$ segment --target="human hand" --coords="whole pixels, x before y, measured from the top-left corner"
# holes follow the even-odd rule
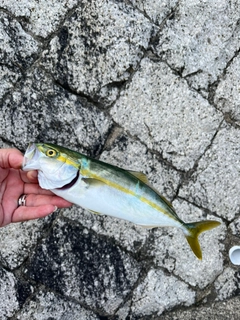
[[[0,149],[0,227],[8,224],[12,222],[18,222],[40,218],[44,217],[55,211],[58,207],[61,208],[71,206],[71,203],[55,195],[51,192],[47,190],[41,189],[38,183],[36,171],[25,172],[21,170],[22,160],[23,162],[23,156],[19,150],[15,149]],[[26,193],[25,206],[19,206],[18,201],[19,197]]]

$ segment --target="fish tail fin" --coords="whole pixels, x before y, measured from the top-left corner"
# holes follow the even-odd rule
[[[221,223],[218,221],[209,221],[205,220],[207,221],[194,222],[190,223],[186,223],[185,226],[187,230],[185,236],[193,252],[197,257],[197,258],[201,260],[202,258],[202,253],[200,245],[198,240],[198,236],[203,232],[210,230],[220,225]]]

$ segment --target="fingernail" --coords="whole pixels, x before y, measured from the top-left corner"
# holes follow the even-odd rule
[[[55,212],[59,209],[58,208],[56,205],[55,208],[53,212]]]

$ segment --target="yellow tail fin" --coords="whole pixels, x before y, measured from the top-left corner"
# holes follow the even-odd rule
[[[192,250],[197,257],[197,258],[202,259],[202,253],[198,239],[198,237],[201,233],[205,231],[210,230],[220,225],[221,223],[217,221],[199,221],[201,222],[186,223],[185,225],[188,231],[188,232],[187,236],[185,233],[185,236]]]

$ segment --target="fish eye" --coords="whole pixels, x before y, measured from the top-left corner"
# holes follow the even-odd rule
[[[46,151],[46,155],[49,157],[54,157],[58,154],[57,153],[54,149],[49,149]]]

